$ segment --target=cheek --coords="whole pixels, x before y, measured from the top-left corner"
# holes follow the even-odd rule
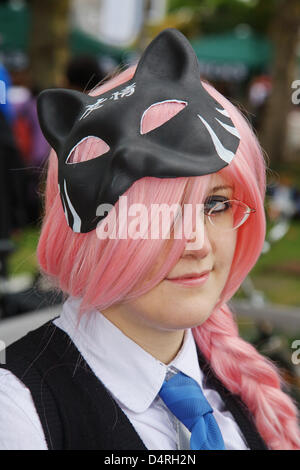
[[[235,252],[237,236],[236,231],[232,232],[224,233],[222,239],[220,239],[216,245],[215,258],[217,268],[222,271],[223,275],[227,276],[230,270]]]
[[[209,291],[202,291],[194,289],[184,289],[176,288],[167,281],[163,281],[147,293],[135,300],[131,302],[131,311],[143,323],[156,328],[165,329],[169,329],[188,328],[201,323],[202,315],[207,311],[207,304],[209,308],[212,302]]]

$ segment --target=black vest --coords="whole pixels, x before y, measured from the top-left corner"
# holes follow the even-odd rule
[[[49,450],[147,450],[145,446],[127,417],[98,378],[94,374],[68,335],[50,321],[31,332],[8,347],[6,351],[6,364],[0,366],[9,370],[19,378],[30,390],[41,422]],[[257,431],[253,419],[244,403],[238,397],[227,390],[218,379],[200,351],[198,349],[199,364],[206,378],[206,384],[217,391],[223,400],[227,409],[231,412],[240,428],[250,449],[267,450],[266,445]]]

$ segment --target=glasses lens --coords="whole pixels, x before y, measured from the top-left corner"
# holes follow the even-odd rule
[[[217,202],[210,209],[207,214],[211,224],[215,226],[219,229],[225,231],[234,230],[241,226],[247,219],[251,213],[251,209],[245,204],[239,201],[231,200],[226,200],[228,201]]]

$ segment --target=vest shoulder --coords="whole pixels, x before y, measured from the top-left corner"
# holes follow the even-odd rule
[[[55,325],[52,320],[50,320],[34,330],[30,331],[25,335],[8,346],[5,352],[5,364],[1,364],[0,366],[10,370],[13,366],[14,370],[17,367],[20,372],[21,366],[25,367],[29,364],[35,365],[33,364],[40,362],[40,358],[44,362],[48,358],[46,362],[57,361],[59,356],[59,351],[63,350],[65,345],[70,343],[70,339],[67,334]]]

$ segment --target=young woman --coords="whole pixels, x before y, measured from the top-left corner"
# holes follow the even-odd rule
[[[236,108],[208,84],[200,82],[197,60],[187,40],[177,30],[165,30],[150,44],[136,68],[130,68],[94,91],[94,97],[67,90],[48,91],[40,98],[39,113],[43,131],[56,152],[50,155],[45,202],[45,215],[37,253],[41,269],[67,297],[60,316],[16,342],[7,349],[7,362],[0,374],[0,448],[29,449],[300,449],[300,440],[296,407],[282,388],[283,384],[275,366],[241,338],[228,303],[259,257],[265,236],[264,196],[265,192],[265,163],[258,144],[247,123]],[[171,401],[190,403],[197,409],[197,417],[191,427]],[[162,227],[170,208],[174,208],[167,225],[169,236],[153,236],[157,227]],[[165,386],[180,379],[170,403]]]

